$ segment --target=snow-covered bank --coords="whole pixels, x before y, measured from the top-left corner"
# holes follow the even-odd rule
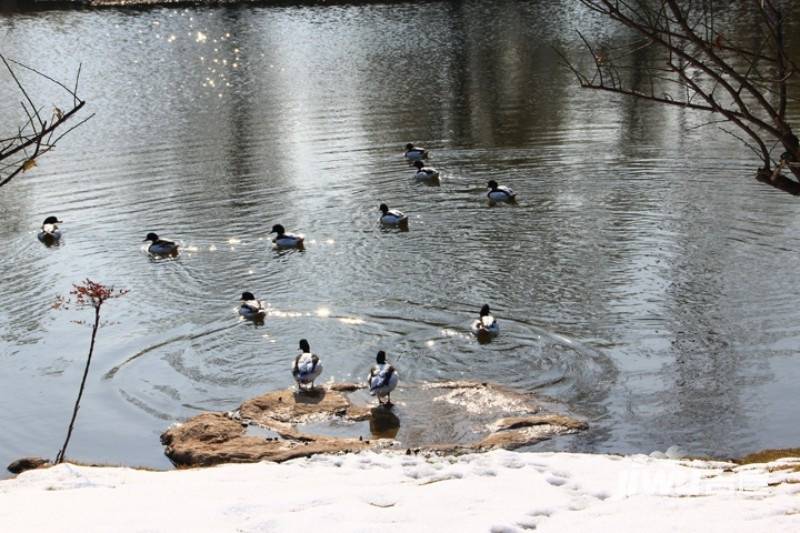
[[[0,482],[0,530],[12,532],[74,531],[79,532],[190,531],[194,532],[273,531],[435,531],[565,531],[695,531],[710,532],[800,531],[800,471],[800,460],[783,460],[767,464],[735,466],[728,463],[665,460],[642,456],[622,457],[602,455],[552,453],[534,454],[501,451],[457,457],[426,457],[366,452],[355,454],[313,457],[282,463],[239,464],[184,471],[151,472],[120,468],[80,467],[68,464],[27,472],[14,479]]]

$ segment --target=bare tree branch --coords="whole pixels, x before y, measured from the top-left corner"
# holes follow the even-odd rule
[[[54,148],[57,142],[65,135],[84,123],[94,115],[87,117],[54,138],[55,133],[84,107],[85,101],[78,96],[77,90],[81,70],[80,65],[75,80],[74,89],[34,68],[4,56],[0,54],[0,59],[24,98],[20,103],[28,120],[25,123],[15,128],[17,133],[0,139],[0,188],[22,173],[36,167],[36,159]],[[72,106],[65,112],[55,106],[49,121],[43,119],[42,114],[43,106],[37,106],[18,75],[12,68],[12,64],[52,83],[64,89],[72,98]]]
[[[772,152],[779,143],[785,150],[779,159],[781,168],[789,168],[800,182],[800,145],[787,120],[787,102],[797,100],[788,93],[792,82],[800,70],[788,55],[784,35],[785,19],[777,1],[769,0],[753,0],[743,6],[755,17],[756,38],[744,44],[727,39],[725,35],[737,35],[735,30],[721,27],[719,21],[722,10],[716,8],[713,0],[580,0],[585,7],[635,31],[643,38],[629,42],[626,50],[598,47],[579,31],[578,35],[594,64],[588,69],[579,68],[563,53],[558,53],[583,88],[614,93],[665,105],[681,107],[721,115],[723,120],[710,120],[711,125],[728,121],[745,136],[727,131],[755,152],[762,161],[759,179],[769,175],[773,161]],[[785,179],[771,180],[776,187],[796,194],[800,192],[800,184]],[[647,65],[641,65],[641,50],[648,51]]]

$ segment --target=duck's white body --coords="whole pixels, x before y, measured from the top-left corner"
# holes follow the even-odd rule
[[[487,195],[490,200],[497,202],[506,202],[511,201],[515,198],[516,194],[510,187],[504,186],[498,186],[496,190],[490,190]]]
[[[304,352],[297,356],[292,363],[292,374],[299,386],[311,384],[319,377],[323,369],[322,363],[316,355],[312,353]]]
[[[492,315],[485,315],[474,321],[471,327],[472,332],[477,336],[481,336],[486,335],[494,337],[499,333],[499,325]]]
[[[369,391],[370,395],[379,397],[379,399],[389,395],[396,387],[399,381],[399,375],[392,365],[388,363],[376,364],[370,371],[368,378]]]
[[[411,161],[423,160],[428,158],[429,154],[428,150],[420,147],[415,147],[410,149],[405,152],[405,158]]]
[[[407,223],[408,219],[407,215],[398,210],[388,210],[386,213],[381,215],[380,222],[385,225],[395,226]]]
[[[42,231],[38,235],[38,239],[43,242],[55,242],[59,241],[61,237],[61,233],[57,225],[57,224],[42,224]]]
[[[148,246],[148,251],[150,254],[162,256],[175,254],[178,250],[178,244],[174,242],[159,239]]]
[[[298,235],[285,233],[276,237],[273,242],[277,247],[282,248],[292,248],[302,246],[304,241],[304,235]]]
[[[263,318],[266,314],[266,310],[262,301],[256,300],[249,300],[245,301],[243,300],[239,309],[239,314],[246,319],[254,319]]]
[[[430,167],[422,167],[416,172],[415,177],[416,180],[422,180],[426,181],[435,180],[439,178],[439,171],[434,168]]]

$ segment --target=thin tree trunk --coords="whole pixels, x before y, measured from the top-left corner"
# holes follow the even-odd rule
[[[69,443],[78,411],[88,374],[95,344],[95,340],[100,321],[100,306],[95,306],[95,320],[92,331],[90,346],[84,372],[79,391],[74,407],[66,438],[63,445],[58,454],[54,463],[59,464],[63,461],[66,450]]]

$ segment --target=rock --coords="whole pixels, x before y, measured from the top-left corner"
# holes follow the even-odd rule
[[[26,457],[14,461],[7,466],[8,471],[14,474],[18,474],[28,470],[40,468],[51,464],[49,460],[38,457]]]
[[[511,430],[542,425],[555,425],[574,430],[585,430],[588,426],[585,422],[570,418],[564,415],[551,414],[549,415],[541,415],[503,418],[494,423],[493,428],[495,432]]]
[[[166,445],[165,454],[178,466],[209,466],[222,463],[257,462],[264,460],[279,462],[320,453],[333,453],[349,449],[362,449],[367,445],[354,439],[336,439],[324,437],[307,436],[303,439],[266,440],[262,438],[245,435],[246,429],[238,422],[230,419],[222,413],[205,413],[195,417],[184,423],[176,425],[166,431],[161,437],[162,444]]]
[[[587,423],[562,415],[554,414],[550,415],[538,415],[523,417],[515,417],[500,419],[494,425],[495,431],[481,441],[475,448],[482,449],[491,449],[496,448],[513,449],[532,444],[550,438],[555,435],[572,433],[588,428]]]
[[[268,426],[275,422],[286,424],[294,424],[301,423],[313,418],[340,416],[352,420],[365,420],[370,416],[367,408],[354,407],[344,393],[337,390],[318,387],[312,391],[298,391],[290,389],[270,392],[246,401],[237,409],[241,417]]]
[[[178,466],[204,466],[232,462],[282,461],[322,453],[331,453],[390,448],[396,443],[402,420],[391,408],[353,405],[346,393],[360,390],[359,385],[345,383],[306,392],[290,389],[269,392],[246,401],[232,413],[203,413],[168,429],[161,437],[167,456]],[[533,401],[534,397],[491,384],[460,381],[421,385],[413,396],[416,401],[447,406],[445,410],[435,409],[460,427],[488,428],[476,435],[489,434],[473,443],[434,442],[420,447],[409,446],[406,454],[461,454],[497,448],[514,448],[534,443],[559,434],[575,432],[586,428],[587,424],[564,415],[550,414],[536,414],[539,408]],[[350,422],[368,421],[372,440],[356,435],[352,437],[328,436],[305,433],[297,426],[335,420]],[[440,421],[435,417],[412,420],[413,431],[420,434],[437,435],[433,429]],[[494,419],[500,413],[524,413],[518,416]],[[250,429],[250,425],[261,428],[257,430]]]

